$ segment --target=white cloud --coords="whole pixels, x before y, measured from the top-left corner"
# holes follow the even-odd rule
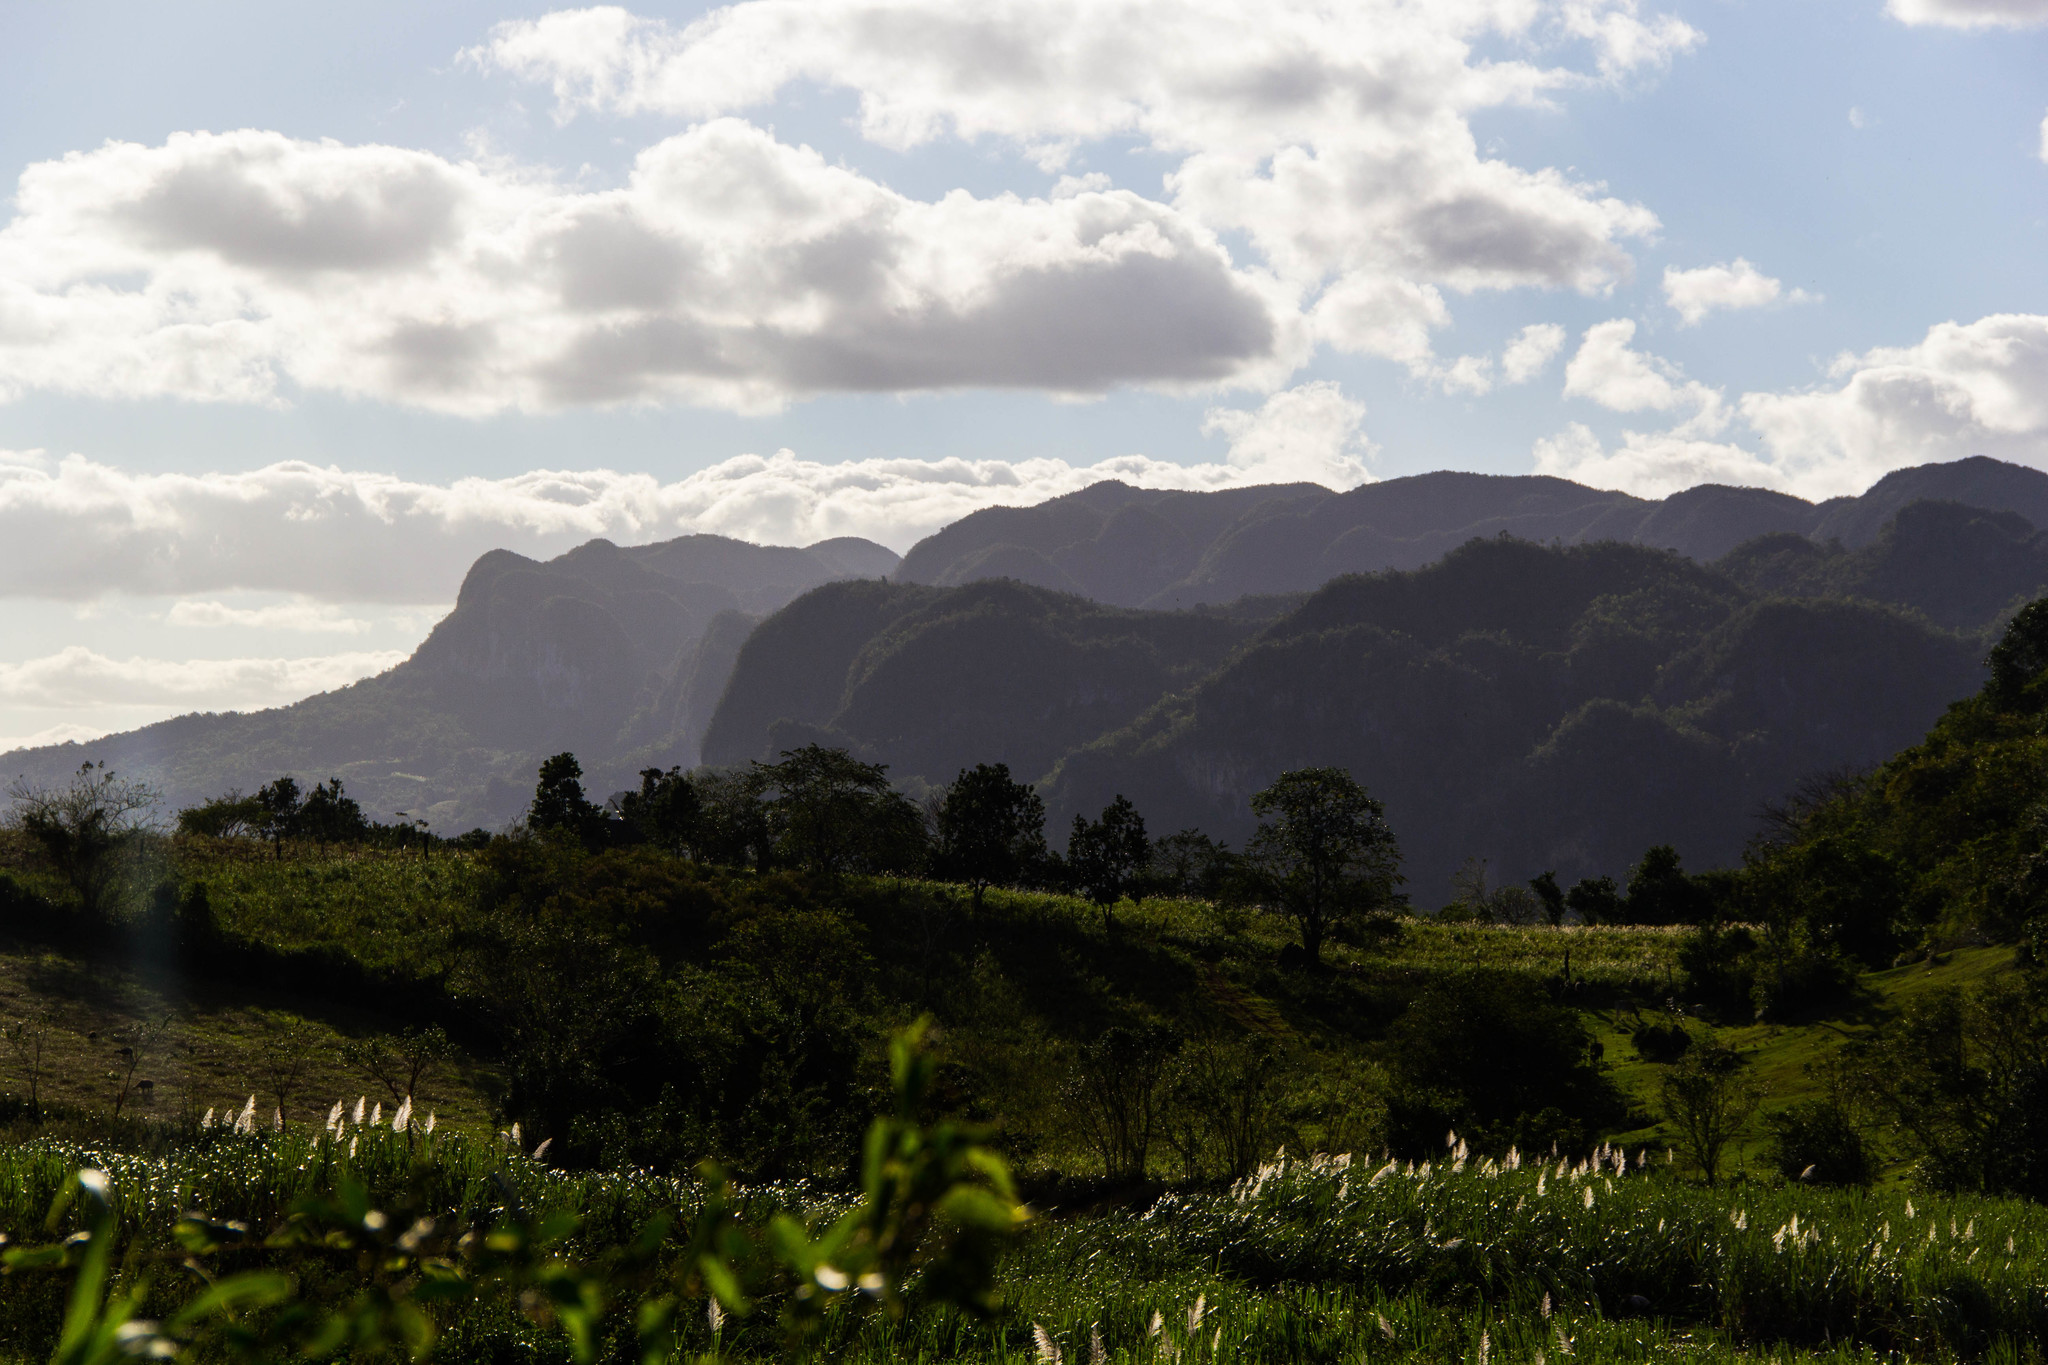
[[[1567,336],[1565,328],[1557,324],[1541,323],[1526,326],[1510,341],[1503,351],[1501,364],[1505,380],[1511,384],[1526,383],[1542,373],[1564,346]]]
[[[2001,313],[1967,323],[1936,324],[1918,344],[1843,357],[1833,368],[1840,386],[1806,392],[1745,394],[1740,405],[1744,420],[1765,438],[1774,462],[1807,497],[1858,491],[1894,468],[1983,454],[2037,466],[2048,466],[2048,316]]]
[[[1364,404],[1346,397],[1334,381],[1316,381],[1270,396],[1257,411],[1212,408],[1204,415],[1203,432],[1222,435],[1229,444],[1229,465],[1252,474],[1258,482],[1311,481],[1344,489],[1369,480],[1363,457],[1371,448],[1363,437]]]
[[[1421,6],[1386,0],[1337,7],[1295,0],[1257,6],[1216,0],[997,0],[970,7],[943,0],[748,0],[678,29],[613,7],[568,11],[501,24],[474,60],[552,86],[563,119],[584,111],[711,118],[756,108],[805,81],[857,93],[864,137],[902,150],[945,138],[1003,143],[1056,170],[1105,139],[1131,139],[1181,161],[1166,183],[1175,210],[1208,229],[1242,231],[1277,278],[1314,308],[1320,340],[1436,375],[1427,334],[1447,320],[1437,288],[1565,287],[1600,293],[1630,272],[1621,240],[1654,232],[1654,214],[1554,170],[1527,170],[1481,156],[1468,117],[1480,109],[1543,103],[1555,92],[1659,69],[1701,37],[1674,16],[1642,16],[1635,0],[1474,1]],[[1476,57],[1475,45],[1504,39],[1519,52],[1591,50],[1595,71]]]
[[[187,599],[174,603],[165,615],[165,623],[172,626],[206,628],[230,627],[316,633],[362,634],[372,629],[372,621],[347,615],[332,605],[301,600],[256,607],[236,607],[216,601]]]
[[[1581,392],[1621,411],[1678,411],[1698,402],[1698,413],[1664,433],[1624,432],[1620,446],[1610,452],[1590,429],[1579,424],[1535,446],[1537,470],[1655,497],[1704,480],[1775,487],[1814,499],[1857,494],[1894,469],[1981,454],[2048,469],[2048,316],[2005,313],[1966,323],[1939,323],[1917,344],[1842,357],[1834,366],[1834,383],[1805,391],[1746,393],[1735,406],[1742,421],[1760,440],[1760,451],[1709,439],[1726,426],[1729,415],[1717,392],[1679,380],[1676,370],[1626,348],[1633,329],[1628,323],[1600,323],[1573,362]]]
[[[1624,432],[1621,446],[1610,452],[1604,448],[1598,436],[1582,423],[1571,423],[1561,435],[1535,442],[1535,473],[1571,479],[1594,487],[1617,489],[1650,498],[1659,498],[1704,483],[1783,489],[1785,481],[1774,465],[1737,446],[1670,433]]]
[[[1726,423],[1720,392],[1696,381],[1687,380],[1677,366],[1629,346],[1637,329],[1634,320],[1614,319],[1590,326],[1566,370],[1564,395],[1586,398],[1614,411],[1628,412],[1693,410],[1686,427],[1688,435],[1711,434]]]
[[[17,749],[56,745],[74,741],[81,742],[97,739],[110,732],[108,727],[68,721],[51,725],[34,732],[18,735],[0,735],[0,755]]]
[[[1306,353],[1290,293],[1267,274],[1235,268],[1212,231],[1173,208],[1126,191],[1071,186],[1057,200],[951,193],[934,202],[915,201],[736,119],[714,119],[640,152],[626,185],[596,192],[566,188],[523,173],[394,148],[292,140],[277,133],[177,134],[157,148],[118,143],[30,167],[21,177],[16,216],[0,233],[0,399],[32,390],[276,403],[300,387],[465,414],[675,400],[757,411],[807,393],[1003,386],[1088,394],[1125,384],[1277,383]]]
[[[79,645],[19,663],[0,663],[0,705],[65,710],[91,710],[119,706],[179,706],[201,702],[216,708],[251,709],[281,705],[388,670],[406,657],[402,651],[370,651],[301,658],[252,658],[217,660],[114,659]]]
[[[1887,11],[1895,18],[1910,25],[1931,25],[1962,29],[1973,29],[1999,27],[2018,28],[2048,24],[2048,0],[1889,0]]]
[[[2044,115],[2041,125],[2038,152],[2039,159],[2048,164],[2048,115]]]
[[[1797,288],[1785,295],[1780,281],[1762,273],[1740,256],[1732,262],[1685,270],[1667,267],[1663,275],[1663,290],[1667,302],[1681,317],[1686,325],[1696,325],[1712,311],[1764,307],[1784,297],[1788,302],[1808,302],[1812,297]]]
[[[988,505],[1029,505],[1109,478],[1152,487],[1208,489],[1308,478],[1349,486],[1365,478],[1356,426],[1363,410],[1326,381],[1271,395],[1255,413],[1212,408],[1207,420],[1234,440],[1226,462],[1183,465],[1133,454],[1084,465],[1057,459],[871,459],[832,464],[804,460],[789,451],[735,457],[675,481],[609,470],[535,471],[502,479],[465,478],[444,485],[289,461],[242,473],[135,473],[72,455],[58,461],[23,454],[0,462],[0,594],[84,601],[109,592],[183,597],[241,589],[300,594],[311,603],[440,603],[449,600],[470,563],[494,547],[545,557],[599,535],[632,544],[702,531],[770,543],[806,543],[841,535],[865,536],[901,549],[949,522]],[[239,621],[233,608],[191,604],[183,624]],[[306,604],[301,621],[316,619],[320,609]]]

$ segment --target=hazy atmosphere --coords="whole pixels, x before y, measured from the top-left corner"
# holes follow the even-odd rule
[[[2048,10],[2034,0],[1460,1],[1390,5],[749,3],[642,10],[367,4],[332,6],[13,5],[0,48],[0,162],[13,180],[0,251],[0,749],[125,729],[181,712],[272,706],[391,667],[444,615],[471,560],[492,547],[546,556],[598,535],[629,545],[701,530],[783,545],[860,535],[899,550],[979,506],[1031,504],[1108,477],[1152,488],[1217,489],[1302,479],[1334,488],[1437,469],[1550,474],[1655,498],[1708,481],[1825,497],[1859,493],[1888,470],[1975,454],[2040,466],[2048,453]]]

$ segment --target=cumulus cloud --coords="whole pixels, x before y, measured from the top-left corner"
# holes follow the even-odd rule
[[[1655,499],[1704,483],[1784,489],[1787,481],[1776,467],[1737,446],[1668,432],[1624,432],[1621,444],[1610,452],[1588,426],[1573,422],[1560,435],[1535,442],[1535,473],[1571,479],[1594,487],[1616,489]]]
[[[1889,0],[1887,11],[1893,17],[1910,25],[1930,25],[1962,29],[2013,28],[2048,25],[2048,0]]]
[[[1075,186],[1055,199],[951,193],[934,202],[916,201],[736,119],[713,119],[643,150],[624,186],[596,192],[399,148],[301,141],[262,131],[177,134],[158,147],[119,143],[32,166],[22,174],[15,218],[0,232],[0,398],[28,391],[276,402],[297,386],[466,414],[672,399],[756,411],[811,392],[1006,386],[1084,393],[1126,384],[1274,383],[1300,360],[1306,340],[1287,293],[1266,274],[1236,268],[1212,231],[1173,208],[1126,191]]]
[[[1783,298],[1789,302],[1807,302],[1811,296],[1796,288],[1786,295],[1780,280],[1763,274],[1740,256],[1732,262],[1685,270],[1667,267],[1662,278],[1665,299],[1687,325],[1696,325],[1711,312],[1764,307]]]
[[[1686,377],[1677,366],[1631,346],[1636,329],[1635,321],[1616,318],[1588,328],[1579,350],[1566,367],[1564,395],[1586,398],[1614,411],[1634,413],[1648,411],[1670,412],[1689,409],[1688,434],[1710,434],[1726,422],[1720,392]]]
[[[1364,403],[1346,397],[1334,381],[1317,381],[1271,396],[1256,410],[1212,408],[1204,415],[1203,432],[1222,435],[1229,444],[1229,465],[1238,470],[1255,471],[1258,481],[1284,482],[1309,481],[1347,489],[1369,479],[1363,456],[1371,450],[1363,436]]]
[[[1509,384],[1526,383],[1541,374],[1562,349],[1567,339],[1566,329],[1558,324],[1540,323],[1526,326],[1504,348],[1501,364],[1504,377]]]
[[[2048,315],[2000,314],[1967,323],[1939,323],[1915,346],[1877,349],[1838,360],[1833,369],[1838,385],[1806,392],[1745,394],[1739,403],[1744,420],[1762,436],[1779,467],[1809,496],[1858,491],[1893,468],[1979,453],[2038,466],[2048,464]]]
[[[1703,480],[1777,487],[1814,499],[1857,494],[1898,468],[1980,454],[2048,468],[2048,316],[2004,313],[1965,323],[1939,323],[1917,344],[1840,357],[1829,382],[1804,391],[1744,393],[1733,409],[1761,443],[1758,451],[1713,439],[1732,416],[1716,392],[1685,381],[1673,369],[1627,348],[1633,327],[1609,322],[1595,327],[1573,363],[1580,392],[1620,411],[1680,411],[1697,404],[1697,415],[1662,433],[1624,432],[1619,446],[1609,451],[1589,428],[1577,423],[1558,436],[1536,443],[1538,471],[1655,496]]]
[[[1631,269],[1622,241],[1655,231],[1653,213],[1551,169],[1528,170],[1481,156],[1468,119],[1478,109],[1543,102],[1559,91],[1658,69],[1701,37],[1672,15],[1644,15],[1635,0],[1417,6],[1389,0],[1337,7],[1295,0],[1257,6],[1220,0],[1003,0],[967,7],[931,0],[746,0],[679,28],[608,6],[502,23],[473,59],[553,88],[560,118],[587,111],[713,118],[762,106],[801,81],[855,92],[865,138],[901,150],[948,138],[1011,145],[1049,170],[1066,169],[1087,146],[1127,138],[1181,161],[1165,184],[1175,210],[1211,229],[1243,232],[1271,271],[1313,308],[1318,339],[1434,374],[1427,334],[1446,320],[1438,288],[1563,287],[1602,292]],[[1504,39],[1522,51],[1591,52],[1594,69],[1474,57],[1475,45]]]
[[[260,624],[295,628],[355,618],[325,614],[315,603],[441,603],[450,600],[468,565],[487,550],[502,547],[544,557],[599,535],[630,544],[704,531],[769,543],[807,543],[842,535],[864,536],[899,548],[983,506],[1033,504],[1109,478],[1152,487],[1210,489],[1312,478],[1345,488],[1365,479],[1362,408],[1326,381],[1272,395],[1256,410],[1211,409],[1206,421],[1232,443],[1226,461],[1184,465],[1133,454],[1084,465],[1058,459],[868,459],[828,465],[789,453],[738,456],[666,484],[650,474],[605,470],[537,471],[501,479],[467,478],[439,484],[288,461],[243,473],[135,473],[73,455],[54,461],[30,454],[0,460],[0,594],[78,600],[112,592],[185,597],[242,589],[301,594],[303,605],[255,608],[180,603],[178,624]]]
[[[20,663],[0,663],[0,706],[79,710],[140,706],[188,706],[196,702],[227,709],[251,709],[281,705],[388,670],[406,657],[399,651],[367,651],[301,658],[248,658],[217,660],[114,659],[79,645]]]

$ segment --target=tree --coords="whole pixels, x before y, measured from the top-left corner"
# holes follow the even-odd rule
[[[49,1073],[50,1067],[46,1054],[51,1046],[53,1027],[48,1010],[37,1010],[6,1025],[0,1036],[4,1038],[29,1089],[30,1118],[40,1123],[40,1082]]]
[[[19,778],[8,790],[14,803],[10,821],[28,835],[78,896],[82,911],[99,917],[111,909],[126,873],[124,856],[149,827],[149,815],[161,799],[156,788],[146,783],[121,779],[101,763],[86,763],[65,787],[51,788]]]
[[[529,828],[544,832],[557,832],[587,841],[593,830],[602,826],[603,812],[587,798],[581,782],[582,770],[573,753],[565,751],[542,761],[527,821]]]
[[[703,773],[691,780],[701,802],[697,836],[699,856],[716,864],[741,867],[751,865],[759,872],[766,872],[772,861],[774,847],[768,816],[762,800],[762,782],[757,768]]]
[[[1684,873],[1677,850],[1669,845],[1660,845],[1647,850],[1642,860],[1631,872],[1622,909],[1627,923],[1651,925],[1695,924],[1704,917],[1708,909],[1707,899],[1694,881]]]
[[[1153,847],[1151,864],[1159,883],[1169,895],[1212,898],[1218,893],[1222,870],[1230,858],[1225,847],[1197,829],[1187,828],[1157,840]]]
[[[923,824],[915,806],[890,785],[886,765],[863,763],[845,751],[812,743],[783,753],[778,764],[755,764],[775,839],[788,858],[828,877],[851,871],[899,870],[917,863]]]
[[[1528,885],[1535,896],[1546,920],[1553,928],[1563,924],[1567,908],[1566,895],[1557,882],[1554,871],[1547,870],[1529,881]]]
[[[1250,800],[1260,824],[1246,852],[1262,886],[1297,923],[1307,961],[1320,964],[1323,941],[1330,928],[1349,914],[1390,901],[1400,877],[1398,844],[1384,817],[1384,808],[1346,770],[1328,767],[1289,771]]]
[[[1142,818],[1128,799],[1119,794],[1093,823],[1076,814],[1067,849],[1068,869],[1076,887],[1103,910],[1106,930],[1112,925],[1113,906],[1124,896],[1140,888],[1138,880],[1148,862],[1151,849]]]
[[[640,790],[628,793],[619,801],[620,815],[648,841],[675,854],[699,852],[700,827],[704,818],[704,803],[695,783],[674,766],[666,771],[656,768],[642,769]]]
[[[268,838],[273,844],[274,855],[281,859],[282,840],[297,833],[297,823],[302,801],[301,789],[296,779],[285,775],[260,788],[255,798],[259,812],[256,829],[260,837]]]
[[[1579,916],[1581,923],[1591,925],[1616,922],[1622,912],[1621,896],[1612,877],[1603,876],[1595,878],[1581,879],[1566,894],[1565,900],[1568,908]]]
[[[2012,706],[2019,702],[2022,694],[2048,667],[2048,597],[2031,603],[2016,615],[1986,659],[1991,674],[1987,690],[2001,705]]]
[[[1915,1002],[1858,1050],[1854,1064],[1857,1085],[1919,1163],[1918,1176],[1933,1189],[2048,1200],[2048,977],[2038,970],[1993,979],[1967,994],[1946,989]]]
[[[1105,1174],[1113,1178],[1142,1178],[1146,1172],[1149,1151],[1159,1114],[1163,1078],[1174,1048],[1171,1036],[1157,1025],[1129,1026],[1112,1026],[1083,1049],[1071,1091],[1071,1110],[1086,1140],[1103,1162]]]
[[[266,1011],[261,1016],[264,1028],[257,1050],[257,1070],[267,1093],[273,1095],[279,1124],[283,1122],[291,1101],[310,1072],[319,1049],[319,1037],[312,1027],[303,1021],[278,1012]]]
[[[344,1059],[367,1073],[386,1088],[395,1104],[421,1095],[433,1071],[453,1057],[453,1045],[439,1024],[423,1028],[409,1026],[396,1036],[349,1040],[341,1047]]]
[[[369,825],[357,801],[346,795],[341,778],[333,777],[327,783],[316,785],[307,793],[299,808],[296,821],[296,833],[322,843],[358,842],[369,833]]]
[[[1741,1073],[1743,1061],[1733,1049],[1710,1036],[1697,1039],[1665,1076],[1661,1088],[1666,1119],[1677,1129],[1681,1149],[1702,1172],[1710,1187],[1718,1183],[1721,1159],[1727,1145],[1742,1133],[1761,1101],[1760,1091]]]
[[[176,822],[179,834],[226,839],[256,834],[261,826],[264,812],[261,804],[256,797],[244,795],[236,788],[203,803],[180,811]]]
[[[1384,1054],[1395,1079],[1388,1115],[1396,1150],[1417,1157],[1440,1145],[1446,1128],[1454,1127],[1480,1148],[1504,1152],[1509,1146],[1582,1148],[1603,1131],[1627,1126],[1627,1102],[1603,1068],[1600,1049],[1580,1013],[1523,978],[1501,970],[1472,970],[1442,978],[1425,987],[1387,1031]]]
[[[984,764],[962,770],[947,788],[936,813],[938,870],[941,876],[970,885],[974,910],[979,913],[987,886],[1013,884],[1046,855],[1043,801],[1030,786],[1013,781],[1006,764]]]
[[[166,1015],[151,1019],[145,1019],[115,1031],[116,1052],[119,1062],[114,1074],[121,1081],[113,1106],[113,1117],[118,1119],[130,1096],[140,1087],[146,1093],[153,1089],[153,1083],[143,1080],[138,1088],[137,1074],[148,1059],[165,1045],[173,1023],[172,1017]]]

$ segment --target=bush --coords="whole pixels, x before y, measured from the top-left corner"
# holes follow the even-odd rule
[[[1770,1160],[1787,1180],[1826,1185],[1869,1186],[1875,1177],[1875,1163],[1868,1145],[1847,1106],[1833,1098],[1803,1102],[1770,1116],[1766,1123],[1771,1135]]]

